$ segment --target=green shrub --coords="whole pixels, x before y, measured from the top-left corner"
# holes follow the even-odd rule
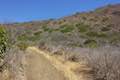
[[[102,32],[100,33],[98,33],[98,37],[103,38],[107,38],[107,34]]]
[[[82,16],[83,21],[84,20],[87,20],[87,17],[86,16]]]
[[[64,25],[60,27],[60,31],[63,33],[65,33],[72,32],[74,29],[75,28],[71,25]]]
[[[111,29],[107,27],[104,27],[100,30],[103,31],[109,31]]]
[[[84,43],[85,47],[94,48],[96,48],[98,46],[97,41],[93,40],[86,40]]]
[[[105,22],[109,20],[109,17],[103,17],[102,22]]]
[[[90,31],[91,32],[87,32],[86,35],[90,37],[93,37],[104,38],[108,36],[106,34],[102,32],[98,32]]]
[[[51,33],[55,30],[47,27],[48,26],[44,26],[42,27],[43,31]]]
[[[120,43],[120,33],[119,32],[115,32],[111,34],[110,35],[110,43],[115,44],[116,44]]]
[[[23,35],[18,36],[18,40],[23,41],[24,41],[28,40],[28,36],[25,34],[21,34]]]
[[[55,30],[49,28],[47,32],[50,33],[51,33]]]
[[[26,34],[21,34],[23,35],[18,36],[18,41],[22,42],[21,41],[23,42],[28,41],[35,41],[40,39],[40,34],[42,33],[38,32],[34,32],[36,33],[32,33],[35,35],[30,35],[30,36]]]
[[[37,36],[41,34],[42,32],[43,31],[38,31],[33,34],[36,36]]]
[[[34,36],[36,35],[32,36],[31,36],[27,39],[30,41],[36,41],[40,40],[41,36],[39,35]]]
[[[46,26],[43,26],[42,28],[44,32],[45,30],[45,32],[49,30],[50,29]]]
[[[96,13],[100,13],[104,11],[105,10],[101,8],[97,8],[95,11]]]
[[[76,28],[77,27],[79,32],[87,32],[89,28],[89,26],[82,23],[78,24],[76,24]]]
[[[24,42],[21,42],[17,44],[17,47],[21,50],[26,50],[26,49],[29,45],[28,44]]]
[[[5,51],[6,52],[8,45],[8,39],[6,30],[2,27],[0,27],[0,58],[3,58],[4,56]]]

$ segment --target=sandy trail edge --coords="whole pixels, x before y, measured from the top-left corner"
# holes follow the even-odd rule
[[[86,66],[84,65],[80,65],[79,63],[73,62],[68,61],[64,62],[61,61],[60,58],[56,57],[57,56],[52,56],[48,55],[49,53],[50,52],[43,51],[35,47],[30,47],[26,49],[29,51],[33,51],[31,52],[37,53],[42,55],[51,62],[54,67],[59,71],[62,71],[63,72],[65,77],[66,77],[70,80],[87,80],[89,79],[84,77],[88,75],[81,73],[76,74],[78,73],[74,72],[78,69],[81,69],[82,72],[82,69],[88,70],[89,72],[90,68],[86,68]],[[89,80],[91,80],[90,77]]]

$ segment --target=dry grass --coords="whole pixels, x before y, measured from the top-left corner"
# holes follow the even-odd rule
[[[74,49],[61,46],[57,47],[52,47],[52,49],[50,49],[51,52],[56,55],[60,55],[64,57],[63,58],[67,61],[78,62],[78,63],[83,62],[83,64],[84,64],[90,68],[92,68],[92,71],[88,72],[93,76],[93,80],[120,80],[120,61],[119,63],[120,59],[120,51],[119,47],[111,47],[109,46],[100,48],[92,49],[81,49],[83,48]],[[79,72],[79,69],[76,71]]]
[[[119,47],[117,50],[114,46],[114,48],[104,48],[106,47],[96,50],[90,51],[89,54],[87,54],[85,58],[88,64],[87,65],[93,69],[93,74],[94,80],[120,80],[120,61],[119,63],[120,59],[120,52]]]
[[[1,74],[2,74],[3,77],[0,78],[0,80],[3,80],[1,79],[6,80],[24,80],[25,76],[24,75],[24,63],[23,65],[24,61],[24,52],[19,50],[18,48],[14,47],[12,47],[6,54],[5,58],[4,59],[3,65],[4,64],[2,71],[3,70]]]
[[[86,65],[75,62],[68,61],[64,60],[61,56],[55,55],[49,55],[50,53],[48,51],[40,50],[34,47],[30,47],[26,50],[30,51],[34,51],[33,52],[43,55],[43,57],[44,57],[49,60],[54,67],[59,71],[63,72],[65,76],[66,77],[70,80],[88,80],[89,77],[89,80],[91,80],[91,76],[90,76],[87,74],[85,73],[89,73],[87,72],[91,71],[91,68],[88,68]]]

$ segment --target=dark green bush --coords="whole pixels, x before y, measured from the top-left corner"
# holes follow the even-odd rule
[[[37,36],[41,34],[42,32],[43,31],[38,31],[33,34],[36,36]]]
[[[4,27],[0,27],[0,58],[3,58],[4,56],[5,51],[6,52],[8,45],[8,40],[7,33]]]
[[[23,41],[25,41],[29,39],[27,35],[25,34],[21,34],[23,35],[18,36],[18,40]]]
[[[109,17],[103,17],[102,22],[105,22],[109,20]]]
[[[85,47],[94,48],[96,48],[98,46],[97,41],[93,40],[86,40],[84,43]]]
[[[43,26],[42,28],[44,32],[45,30],[45,32],[49,30],[50,29],[46,26]]]
[[[51,33],[55,30],[52,29],[49,29],[48,32]]]
[[[55,30],[47,27],[48,26],[44,26],[42,27],[43,31],[51,33]]]
[[[110,35],[110,43],[115,44],[116,44],[120,43],[120,33],[119,32],[115,32],[111,34]]]
[[[104,27],[100,30],[103,31],[109,31],[111,29],[107,27]]]
[[[40,40],[41,36],[39,35],[34,36],[36,35],[32,36],[31,36],[27,39],[30,41],[36,41]]]
[[[21,42],[17,44],[17,46],[19,49],[25,51],[23,50],[27,50],[26,49],[29,45],[28,44],[24,42]]]
[[[98,36],[98,33],[96,32],[89,32],[85,34],[90,37],[94,37]]]
[[[98,32],[90,31],[91,32],[87,32],[86,35],[90,37],[95,37],[102,38],[106,38],[108,36],[106,34],[102,32]]]
[[[89,26],[82,23],[78,24],[76,24],[76,28],[77,27],[79,32],[87,32],[89,28]]]
[[[60,27],[60,31],[63,33],[73,32],[72,31],[74,30],[74,26],[70,25],[64,25]]]

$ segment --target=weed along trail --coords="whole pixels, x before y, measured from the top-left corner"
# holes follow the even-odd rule
[[[63,63],[57,58],[55,56],[51,56],[47,54],[46,53],[46,52],[40,50],[34,47],[29,47],[26,51],[26,63],[27,61],[26,68],[26,74],[27,80],[85,80],[87,79],[83,78],[83,74],[79,74],[79,75],[74,72],[75,70],[76,69],[84,66],[81,66],[76,63],[69,62]]]

